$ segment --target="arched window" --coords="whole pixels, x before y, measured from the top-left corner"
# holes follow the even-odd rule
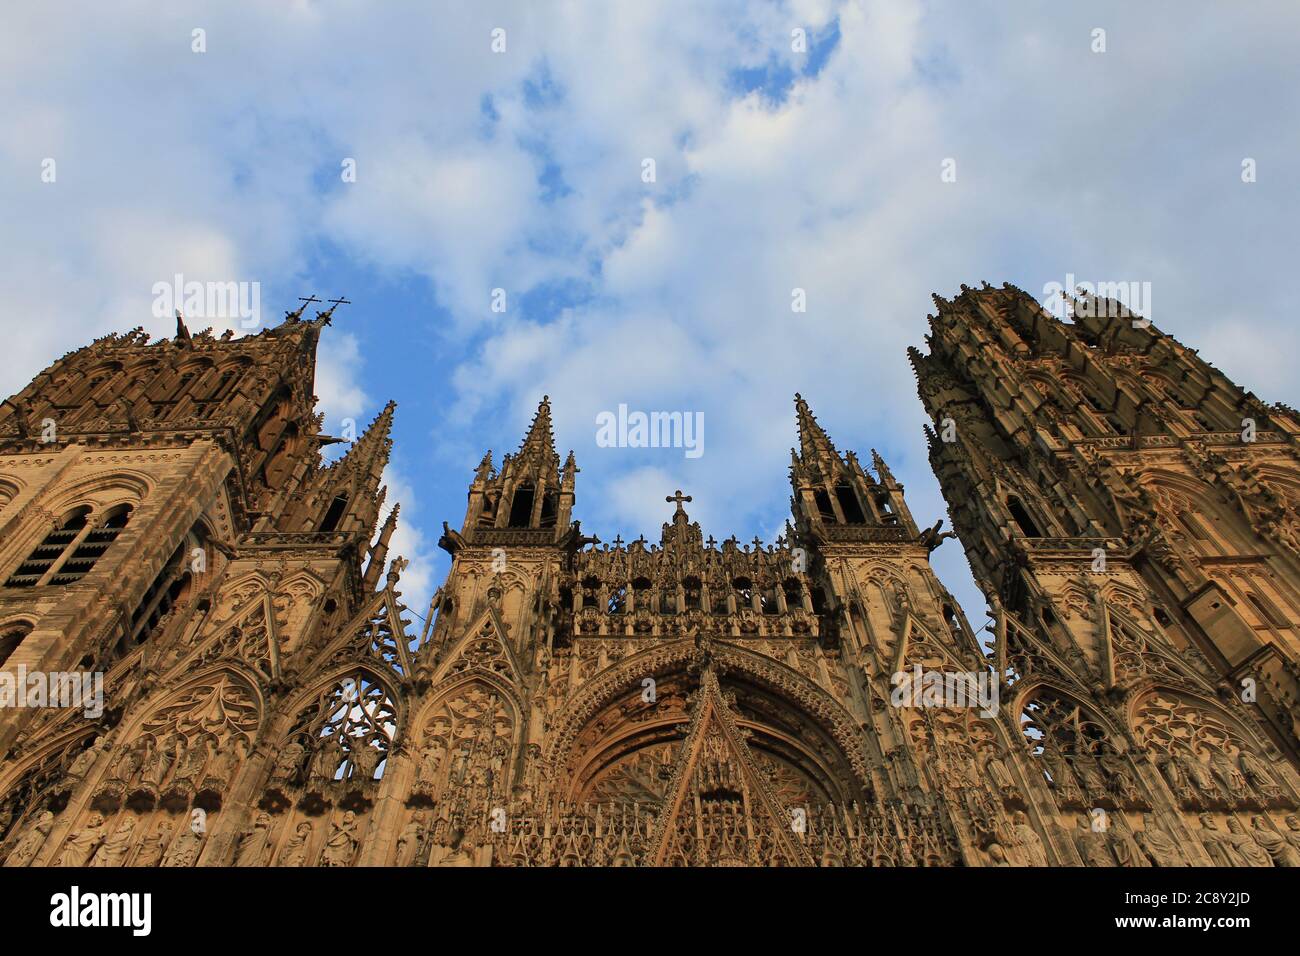
[[[1289,627],[1290,623],[1273,602],[1265,595],[1249,590],[1246,595],[1261,621],[1275,628],[1282,628]]]
[[[545,528],[554,527],[557,519],[557,513],[558,493],[552,491],[545,494],[543,498],[540,520],[541,527]]]
[[[6,581],[5,588],[16,588],[67,584],[79,580],[89,572],[129,521],[133,507],[125,504],[109,509],[98,521],[92,522],[90,506],[80,506],[73,509],[37,546],[29,556]]]
[[[297,424],[289,423],[281,432],[275,450],[266,460],[262,469],[262,480],[269,488],[279,488],[288,477],[292,469],[294,458],[299,446]]]
[[[611,614],[620,614],[624,612],[626,605],[626,587],[618,587],[609,597],[607,610]]]
[[[698,610],[701,606],[701,582],[699,578],[694,576],[689,576],[684,579],[683,584],[686,610]]]
[[[514,491],[509,519],[509,528],[528,528],[530,524],[535,494],[533,483],[523,483]]]
[[[32,625],[24,623],[9,625],[0,630],[0,666],[4,665],[7,660],[18,648],[24,639],[32,630]]]
[[[742,577],[737,579],[733,582],[738,610],[748,607],[752,607],[753,586],[750,580]]]
[[[1041,533],[1019,498],[1015,496],[1009,496],[1006,501],[1009,513],[1024,535],[1028,537],[1042,537]]]
[[[333,500],[319,528],[319,532],[332,532],[336,530],[346,511],[348,503],[348,495],[338,495]]]
[[[847,524],[866,524],[866,519],[857,497],[849,483],[841,482],[836,487],[835,492]]]
[[[835,521],[835,515],[829,494],[824,490],[820,489],[814,491],[814,498],[819,514],[823,521]]]
[[[145,594],[131,618],[130,631],[131,644],[122,643],[118,651],[125,653],[132,646],[141,644],[152,636],[158,625],[172,609],[194,587],[192,570],[195,549],[202,551],[206,538],[206,532],[202,524],[196,524],[183,540]]]

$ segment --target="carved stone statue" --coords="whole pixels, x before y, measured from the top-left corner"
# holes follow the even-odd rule
[[[421,811],[416,811],[401,832],[398,838],[395,865],[399,867],[410,867],[414,862],[422,845],[426,830],[425,823],[425,814]]]
[[[1217,797],[1219,791],[1205,763],[1193,754],[1183,754],[1178,757],[1179,765],[1186,775],[1195,790],[1199,792],[1203,797]]]
[[[1220,750],[1216,750],[1211,753],[1210,763],[1215,775],[1221,782],[1226,792],[1235,800],[1240,800],[1248,795],[1246,780],[1227,754]]]
[[[278,862],[281,867],[299,867],[305,865],[307,854],[307,845],[313,830],[313,824],[308,821],[303,821],[297,825],[294,836],[290,838],[282,850]]]
[[[1138,845],[1130,829],[1118,819],[1116,814],[1115,821],[1109,828],[1109,838],[1112,852],[1121,867],[1150,867],[1150,862],[1145,854]]]
[[[434,737],[420,750],[416,784],[416,790],[427,793],[433,793],[437,785],[439,771],[441,767],[445,749],[440,739]]]
[[[114,763],[108,775],[108,780],[122,786],[129,784],[133,781],[145,758],[146,751],[149,746],[149,740],[144,738],[123,750]]]
[[[1285,822],[1288,828],[1287,837],[1292,846],[1300,853],[1300,818],[1293,814],[1288,814],[1285,818]]]
[[[985,768],[993,788],[1000,796],[1007,797],[1015,796],[1018,791],[1006,767],[998,757],[992,757],[988,760]]]
[[[1186,775],[1181,768],[1179,760],[1172,756],[1165,759],[1161,768],[1162,773],[1170,789],[1180,802],[1187,804],[1192,802],[1194,797]]]
[[[371,745],[371,737],[354,738],[350,758],[352,765],[350,780],[354,783],[367,783],[373,780],[379,763],[383,756],[379,749]]]
[[[90,864],[95,867],[120,867],[134,842],[136,821],[133,816],[127,815],[113,834],[106,839]]]
[[[1215,865],[1220,866],[1246,866],[1246,862],[1238,853],[1232,840],[1228,834],[1218,829],[1212,816],[1206,813],[1200,815],[1201,829],[1199,833],[1202,844]]]
[[[1080,855],[1087,866],[1102,867],[1116,867],[1116,861],[1110,850],[1106,832],[1102,830],[1094,830],[1088,817],[1083,817],[1076,838]]]
[[[338,731],[321,740],[313,760],[310,777],[313,785],[325,785],[333,781],[336,773],[345,756],[344,749],[338,737]]]
[[[1016,811],[1012,818],[1012,830],[1015,842],[1015,862],[1022,866],[1049,866],[1046,851],[1041,839],[1030,823],[1026,814],[1022,811]]]
[[[223,789],[229,785],[234,774],[242,764],[249,752],[249,742],[242,736],[238,736],[219,749],[205,776],[204,785]]]
[[[322,856],[323,865],[329,867],[341,867],[350,865],[357,846],[355,813],[347,810],[340,821],[334,823],[332,832],[327,840]]]
[[[1139,845],[1155,865],[1161,867],[1170,867],[1185,866],[1186,862],[1173,839],[1156,824],[1153,814],[1147,813],[1143,815],[1144,828],[1136,833],[1135,837]]]
[[[302,744],[296,740],[292,740],[281,749],[274,765],[269,781],[271,785],[279,787],[290,787],[301,765],[305,750]]]
[[[472,850],[464,844],[465,832],[458,826],[453,826],[449,832],[447,845],[437,848],[435,859],[431,859],[430,865],[440,867],[473,867],[475,864]]]
[[[1244,749],[1240,755],[1240,766],[1243,774],[1250,786],[1267,800],[1275,800],[1282,795],[1281,789],[1277,784],[1264,761],[1249,751]]]
[[[1239,820],[1229,815],[1227,822],[1229,837],[1235,850],[1246,866],[1257,867],[1273,867],[1273,859],[1269,854],[1250,834],[1246,832]]]
[[[1108,783],[1111,793],[1124,802],[1128,804],[1136,803],[1140,796],[1140,792],[1124,757],[1116,754],[1107,754],[1100,758],[1101,765],[1108,777]]]
[[[163,857],[167,841],[167,826],[165,822],[160,822],[153,831],[147,834],[141,842],[132,865],[138,867],[155,867],[159,865]]]
[[[986,852],[990,861],[990,865],[996,867],[1009,867],[1013,865],[1008,858],[1006,851],[1000,843],[993,843],[988,846]]]
[[[184,738],[178,734],[173,734],[154,751],[144,770],[142,778],[145,783],[156,789],[161,789],[173,764],[183,754]]]
[[[244,830],[240,838],[234,865],[241,867],[255,867],[263,865],[269,845],[269,831],[271,824],[271,817],[265,813],[258,813],[252,826]]]
[[[187,826],[176,835],[169,846],[162,860],[162,867],[191,867],[195,864],[202,846],[202,836]]]
[[[68,836],[61,850],[55,865],[78,867],[87,865],[96,851],[105,839],[104,829],[105,825],[104,817],[99,812],[92,812],[85,825]]]
[[[54,821],[54,813],[44,809],[27,828],[5,860],[5,867],[25,867],[29,865],[44,844],[52,828]]]
[[[107,748],[107,742],[103,736],[96,736],[88,747],[81,751],[75,758],[67,770],[68,777],[75,781],[81,781],[97,759]]]
[[[1292,868],[1300,866],[1300,853],[1285,835],[1268,826],[1263,816],[1255,815],[1252,819],[1253,830],[1251,834],[1255,840],[1271,857],[1275,866],[1280,867]]]
[[[183,787],[193,788],[198,781],[199,776],[206,765],[210,755],[209,735],[201,734],[188,744],[176,764],[174,776],[171,786],[177,788]]]

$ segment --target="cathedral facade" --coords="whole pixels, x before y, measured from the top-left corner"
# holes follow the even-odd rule
[[[580,482],[573,453],[560,461],[545,398],[519,448],[496,463],[489,451],[471,477],[463,521],[442,528],[452,567],[423,618],[401,603],[401,557],[388,558],[397,509],[381,523],[392,404],[330,464],[313,393],[314,352],[333,310],[237,339],[187,330],[153,343],[140,331],[103,338],[58,360],[0,410],[0,738],[0,858],[5,866],[1290,866],[1300,864],[1297,671],[1300,611],[1300,415],[1248,395],[1187,349],[1143,322],[1083,317],[1063,324],[1018,289],[984,287],[938,303],[925,353],[911,354],[933,429],[930,450],[957,532],[992,609],[990,625],[974,629],[928,560],[950,534],[918,525],[885,461],[839,451],[801,396],[796,396],[790,522],[775,543],[707,539],[680,491],[666,497],[659,541],[588,537],[573,516]],[[81,706],[54,706],[56,682],[94,674],[103,694]]]

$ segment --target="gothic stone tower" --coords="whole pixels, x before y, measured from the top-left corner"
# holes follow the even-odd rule
[[[936,303],[926,355],[911,350],[921,397],[935,424],[929,434],[931,458],[974,573],[995,611],[995,660],[1053,792],[1043,811],[1067,829],[1089,808],[1114,807],[1129,827],[1163,827],[1198,858],[1201,847],[1215,862],[1259,857],[1253,845],[1281,852],[1295,836],[1296,777],[1290,762],[1300,753],[1297,656],[1300,652],[1300,416],[1284,406],[1265,406],[1188,349],[1115,301],[1084,296],[1070,301],[1074,322],[1060,322],[1020,289],[985,286]],[[1085,838],[1097,861],[1114,861],[1101,841]]]
[[[4,406],[0,429],[0,677],[13,684],[21,674],[102,673],[105,708],[7,707],[0,709],[0,826],[8,864],[186,865],[197,860],[227,860],[261,804],[273,808],[276,776],[299,739],[340,740],[330,695],[361,658],[348,622],[377,617],[372,642],[403,629],[390,588],[376,592],[393,515],[364,563],[381,504],[380,474],[388,456],[391,404],[334,465],[322,467],[319,448],[330,442],[313,411],[314,348],[330,312],[305,321],[301,309],[276,328],[236,340],[190,333],[178,315],[176,337],[151,344],[141,330],[103,338],[58,360]],[[368,709],[373,726],[366,761],[381,761],[388,745],[382,710]],[[359,678],[347,686],[364,697],[372,686]],[[191,820],[194,809],[207,813],[208,825]]]

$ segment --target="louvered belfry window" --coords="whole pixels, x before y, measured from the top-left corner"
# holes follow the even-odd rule
[[[17,588],[68,584],[79,580],[88,573],[128,523],[132,510],[131,505],[118,505],[95,518],[87,505],[75,508],[44,538],[5,582],[5,588]]]

